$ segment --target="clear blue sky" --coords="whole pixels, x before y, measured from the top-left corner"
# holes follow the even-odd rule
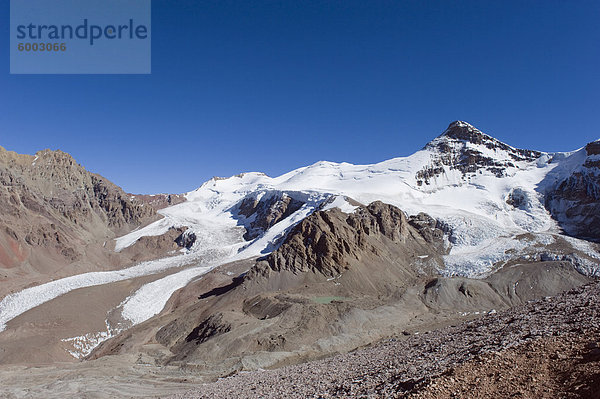
[[[60,149],[70,153],[89,170],[105,175],[131,193],[187,192],[214,175],[227,176],[244,171],[263,171],[272,176],[321,160],[371,163],[414,152],[443,131],[450,121],[461,119],[514,146],[550,151],[571,150],[600,137],[600,1],[351,1],[229,1],[153,0],[152,43],[152,76],[9,75],[8,1],[1,1],[0,46],[5,59],[0,65],[0,145],[25,154],[45,148]]]

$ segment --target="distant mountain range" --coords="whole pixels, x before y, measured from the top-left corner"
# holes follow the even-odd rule
[[[181,195],[134,196],[126,193],[100,176],[88,172],[65,153],[45,150],[31,157],[0,150],[0,278],[3,283],[0,304],[0,343],[5,343],[0,362],[42,361],[136,353],[162,365],[196,365],[213,377],[239,370],[282,365],[349,350],[404,331],[410,333],[505,308],[583,284],[600,274],[600,140],[572,152],[549,153],[514,148],[458,120],[416,154],[371,165],[321,162],[273,178],[261,173],[245,173],[227,178],[212,178],[194,191]],[[80,295],[96,299],[97,314],[81,315],[60,327],[37,324],[30,313],[43,308],[45,314],[60,314],[58,301],[80,301]],[[31,331],[46,337],[44,343],[52,348],[45,356],[24,349],[18,334],[25,320],[32,323]],[[95,286],[112,294],[95,294]]]

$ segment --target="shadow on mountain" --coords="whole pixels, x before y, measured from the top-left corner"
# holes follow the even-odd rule
[[[205,299],[214,296],[219,296],[228,292],[236,288],[243,282],[244,278],[244,274],[240,275],[240,276],[233,278],[231,283],[227,285],[215,288],[199,296],[198,299]]]

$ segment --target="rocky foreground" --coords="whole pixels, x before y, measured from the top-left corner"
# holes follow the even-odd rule
[[[435,331],[398,337],[364,349],[322,360],[278,369],[237,374],[213,383],[201,385],[195,390],[172,398],[277,398],[282,397],[315,398],[340,397],[457,398],[599,398],[600,389],[600,282],[593,282],[554,297],[548,297],[502,312],[486,315],[478,319]]]

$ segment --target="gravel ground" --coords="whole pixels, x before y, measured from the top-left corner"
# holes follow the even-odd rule
[[[561,397],[560,390],[540,379],[536,384],[530,381],[527,389],[519,391],[517,384],[507,383],[505,392],[476,390],[477,372],[491,382],[502,379],[502,366],[506,370],[515,369],[507,359],[530,358],[532,352],[538,359],[547,357],[575,365],[582,356],[582,345],[593,353],[600,337],[600,282],[595,282],[556,296],[542,299],[496,314],[489,314],[475,320],[439,330],[386,341],[368,348],[318,361],[272,370],[240,373],[213,383],[200,385],[197,389],[171,398],[300,398],[361,397],[368,398],[421,397],[426,398],[451,397]],[[581,392],[587,392],[588,385],[598,384],[597,375],[591,372],[580,385]],[[499,359],[496,374],[488,370],[485,365],[495,356]],[[514,378],[535,374],[526,370],[513,374]],[[551,392],[546,396],[535,394],[542,386]],[[562,374],[568,381],[568,368],[563,367]],[[549,350],[560,351],[563,355],[549,354]],[[464,379],[453,377],[452,373],[459,373]],[[473,384],[472,391],[465,390]],[[568,397],[587,397],[578,395]]]
[[[600,395],[600,349],[598,345],[600,334],[580,335],[569,333],[565,335],[540,338],[511,348],[501,352],[489,353],[448,370],[441,376],[428,380],[412,391],[409,397],[416,399],[483,398],[487,399],[508,398],[553,399],[558,398],[571,399],[598,399]]]

